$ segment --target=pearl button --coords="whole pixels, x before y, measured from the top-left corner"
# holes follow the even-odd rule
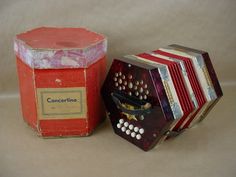
[[[122,84],[122,79],[119,79],[118,83],[119,81],[119,84]]]
[[[144,133],[144,129],[142,127],[139,131],[140,134],[143,134]]]
[[[127,81],[124,81],[124,85],[126,86],[127,85]]]
[[[147,99],[147,96],[145,95],[142,97],[145,99]]]
[[[117,125],[117,128],[121,128],[121,124],[119,122]]]
[[[117,81],[117,78],[116,77],[112,78],[115,80],[113,81]]]
[[[132,132],[129,130],[130,129],[126,130],[126,134],[128,135]]]
[[[132,136],[134,138],[136,135],[135,131],[134,133],[133,131],[131,134],[131,138]]]
[[[125,132],[126,130],[125,126],[124,128],[123,126],[121,129],[122,132]]]
[[[141,139],[141,135],[139,134],[137,134],[136,137],[137,140],[140,140]]]
[[[124,119],[120,119],[119,122],[121,124],[125,123],[124,122]]]
[[[134,127],[134,131],[137,132],[139,131],[139,128],[138,127]]]
[[[116,82],[115,85],[117,88],[119,84]]]
[[[119,74],[117,73],[115,73],[115,75],[117,78]]]
[[[128,127],[129,125],[128,121],[127,123],[126,121],[124,124],[125,127]]]
[[[144,120],[144,116],[142,114],[140,117],[140,120]]]
[[[119,76],[123,75],[121,74],[123,73],[119,72]]]
[[[140,93],[144,92],[143,91],[143,88],[142,87],[139,89]]]
[[[131,124],[129,126],[130,131],[131,130],[135,127]]]
[[[146,85],[145,83],[144,88],[147,88],[147,84]]]
[[[133,83],[131,82],[129,82],[128,86],[130,89],[133,88]]]

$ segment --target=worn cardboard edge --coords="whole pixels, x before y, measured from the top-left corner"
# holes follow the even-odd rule
[[[14,41],[17,40],[22,41],[27,48],[38,50],[50,50],[48,51],[53,50],[53,51],[56,50],[60,50],[62,49],[53,49],[47,48],[49,49],[43,48],[33,48],[30,46],[25,42],[19,39],[18,38],[17,36],[21,34],[25,34],[33,30],[35,30],[41,28],[52,28],[63,29],[72,28],[77,29],[75,28],[85,29],[85,30],[93,33],[97,35],[99,35],[103,37],[103,39],[97,42],[90,45],[90,46],[95,45],[96,45],[101,42],[104,41],[107,43],[107,38],[104,34],[98,33],[89,29],[85,27],[49,27],[43,26],[41,27],[35,28],[27,31],[16,34],[15,38],[14,36]],[[80,50],[85,48],[66,48],[62,50],[66,50],[80,49]],[[84,47],[87,48],[89,47]]]
[[[37,69],[56,69],[77,68],[87,68],[98,60],[106,55],[107,51],[107,39],[104,35],[91,31],[90,32],[94,33],[103,37],[103,39],[89,45],[83,48],[66,48],[60,49],[40,48],[33,48],[24,41],[20,39],[16,36],[14,39],[14,51],[15,53],[21,60],[32,68]],[[40,63],[38,62],[44,59],[44,57],[41,57],[40,54],[41,52],[48,53],[50,57],[50,55],[55,55],[56,51],[57,53],[59,51],[66,51],[64,52],[73,51],[82,52],[82,57],[78,55],[79,58],[76,60],[74,64],[67,65],[62,64],[58,66],[51,66],[50,62],[48,66]],[[89,57],[89,53],[94,51],[92,50],[97,50],[97,54],[96,58],[92,59]],[[24,48],[25,52],[25,53],[19,50],[20,45]],[[82,59],[86,60],[85,61],[81,64]],[[98,46],[101,45],[100,48],[97,49],[97,45]],[[65,55],[61,56],[70,58],[69,57]],[[89,30],[85,28],[83,29],[85,29],[89,31]]]
[[[101,128],[101,126],[103,126],[106,120],[106,117],[104,117],[104,119],[103,117],[95,128],[90,130],[88,129],[86,130],[89,130],[85,133],[78,135],[70,135],[54,136],[45,136],[41,134],[34,129],[33,129],[36,133],[38,137],[45,139],[53,139],[68,138],[81,138],[91,136],[93,134],[95,133],[93,132],[99,131],[97,130]],[[67,131],[65,132],[69,132],[71,131]],[[48,130],[47,134],[49,132]],[[29,126],[32,128],[30,125]],[[73,129],[72,131],[74,131]]]

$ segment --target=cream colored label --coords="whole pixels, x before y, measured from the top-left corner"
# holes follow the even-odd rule
[[[86,95],[86,91],[85,87],[78,87],[74,88],[38,88],[37,91],[37,95],[38,115],[39,119],[61,119],[80,118],[86,118],[87,116],[87,108]]]

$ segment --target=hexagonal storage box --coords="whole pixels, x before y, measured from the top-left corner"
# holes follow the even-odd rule
[[[104,118],[104,112],[101,105],[100,88],[105,76],[106,58],[107,42],[104,36],[83,28],[56,28],[42,27],[17,35],[14,42],[14,48],[16,55],[22,110],[24,119],[32,128],[38,131],[39,135],[46,137],[56,136],[85,136],[90,134],[94,129]]]

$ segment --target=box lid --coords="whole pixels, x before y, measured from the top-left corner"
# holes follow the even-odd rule
[[[88,30],[84,28],[63,28],[45,27],[41,27],[17,35],[14,41],[14,50],[17,56],[21,59],[32,68],[43,69],[73,68],[85,68],[92,64],[104,56],[105,56],[107,49],[107,43],[106,38],[102,35]]]

